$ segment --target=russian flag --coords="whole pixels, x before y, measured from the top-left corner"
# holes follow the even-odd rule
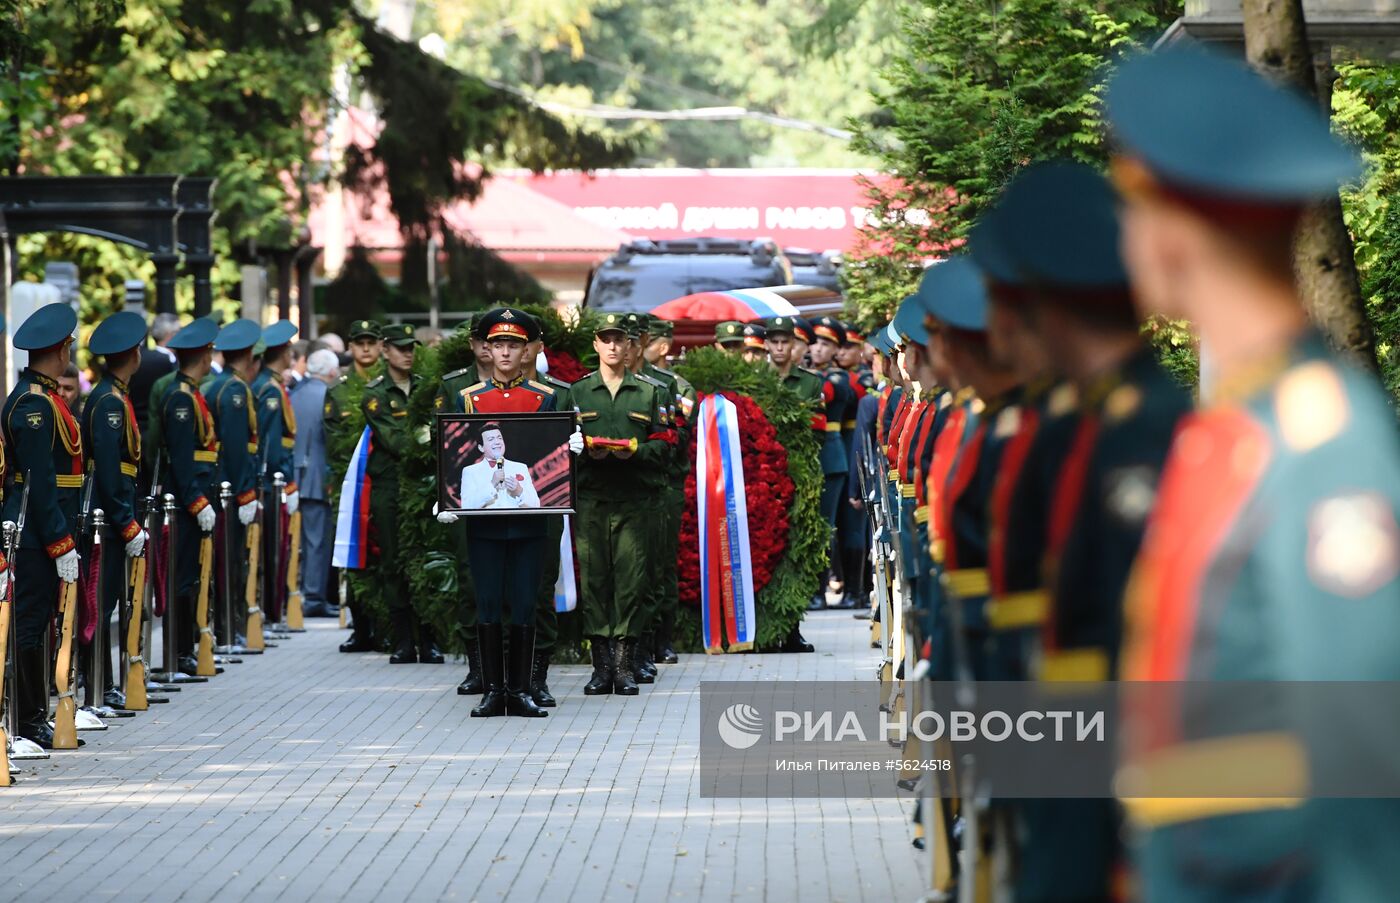
[[[372,443],[370,428],[366,426],[350,459],[339,500],[332,565],[344,569],[365,569],[368,547],[368,524],[371,481],[366,475],[366,467]]]

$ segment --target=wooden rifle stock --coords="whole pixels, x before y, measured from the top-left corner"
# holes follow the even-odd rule
[[[148,702],[146,692],[146,670],[141,646],[144,629],[144,605],[148,574],[148,560],[151,540],[148,536],[146,552],[132,562],[131,588],[130,593],[131,614],[127,625],[126,648],[128,664],[125,698],[125,708],[134,711],[148,711]]]
[[[260,651],[265,649],[263,634],[263,613],[258,603],[259,569],[261,541],[261,525],[256,518],[248,525],[247,534],[248,571],[245,594],[247,607],[246,638],[246,645],[249,650]]]
[[[53,749],[78,749],[75,719],[76,713],[75,689],[73,685],[73,667],[74,663],[73,646],[77,605],[77,582],[62,582],[60,607],[61,633],[55,672],[55,685],[58,691],[58,703],[54,714]]]
[[[199,594],[195,612],[196,623],[199,632],[196,676],[208,677],[216,675],[217,671],[214,659],[214,642],[209,603],[212,566],[213,539],[211,534],[202,534],[200,541],[199,562],[200,574]]]
[[[289,518],[289,557],[287,569],[287,587],[286,620],[289,629],[296,631],[304,630],[304,617],[302,609],[303,598],[299,588],[299,544],[301,517],[299,510]]]

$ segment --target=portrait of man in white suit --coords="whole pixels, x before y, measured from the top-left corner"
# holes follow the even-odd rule
[[[539,508],[540,500],[533,482],[528,465],[507,458],[505,441],[500,425],[495,422],[488,422],[481,428],[480,439],[481,460],[462,469],[460,497],[462,508],[475,510]]]

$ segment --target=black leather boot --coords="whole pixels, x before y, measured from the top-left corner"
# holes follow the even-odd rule
[[[444,657],[440,650],[436,647],[434,634],[430,626],[420,623],[419,628],[420,639],[418,647],[418,662],[425,664],[444,664]]]
[[[556,707],[558,703],[551,693],[547,684],[548,669],[551,662],[551,655],[549,651],[536,649],[532,662],[530,692],[532,698],[536,705],[545,708]]]
[[[636,638],[621,638],[614,641],[613,660],[613,691],[614,695],[634,696],[640,693],[635,677],[635,653],[637,642]]]
[[[650,648],[653,642],[650,634],[642,634],[633,647],[633,655],[634,675],[638,684],[654,684],[657,674],[655,666],[650,660]]]
[[[796,624],[784,641],[779,651],[787,653],[810,653],[815,651],[815,647],[800,634],[800,624]]]
[[[43,648],[26,650],[17,648],[15,655],[16,696],[18,707],[16,722],[16,734],[47,750],[53,748],[53,730],[48,722],[47,711],[48,689],[47,657]]]
[[[531,680],[534,661],[535,627],[513,624],[508,627],[510,648],[506,679],[505,707],[507,715],[534,718],[546,717],[549,713],[535,703],[531,690]]]
[[[374,651],[375,647],[373,636],[373,621],[364,604],[357,604],[352,606],[353,620],[354,624],[351,637],[348,641],[340,645],[339,652],[346,653],[368,652]]]
[[[457,690],[458,695],[481,695],[484,689],[481,673],[481,658],[478,645],[474,642],[468,645],[466,654],[468,662],[468,673],[462,682],[458,685]]]
[[[483,699],[471,712],[471,717],[494,717],[506,714],[506,696],[504,667],[503,632],[501,623],[478,625],[478,642],[484,685]]]
[[[411,613],[404,611],[391,614],[395,645],[394,650],[389,659],[390,664],[417,663],[417,651],[414,640],[413,621]]]
[[[612,658],[613,654],[610,641],[602,636],[589,636],[590,653],[593,670],[591,678],[585,686],[583,691],[585,695],[610,695],[613,689]]]
[[[673,647],[673,625],[664,620],[656,634],[654,662],[664,664],[678,664],[678,656]]]

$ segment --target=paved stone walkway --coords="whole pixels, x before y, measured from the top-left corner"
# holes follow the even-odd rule
[[[685,656],[637,698],[584,697],[585,665],[554,668],[551,685],[561,702],[548,719],[469,719],[469,701],[454,694],[462,666],[389,666],[384,655],[338,655],[342,633],[329,621],[311,621],[311,629],[152,710],[101,733],[85,732],[88,747],[20,768],[21,785],[0,792],[0,862],[8,863],[0,898],[175,900],[570,900],[914,901],[920,893],[915,854],[908,841],[908,804],[890,800],[708,800],[697,795],[699,680],[870,679],[874,662],[866,624],[835,611],[814,615],[803,630],[820,650],[814,655]]]

